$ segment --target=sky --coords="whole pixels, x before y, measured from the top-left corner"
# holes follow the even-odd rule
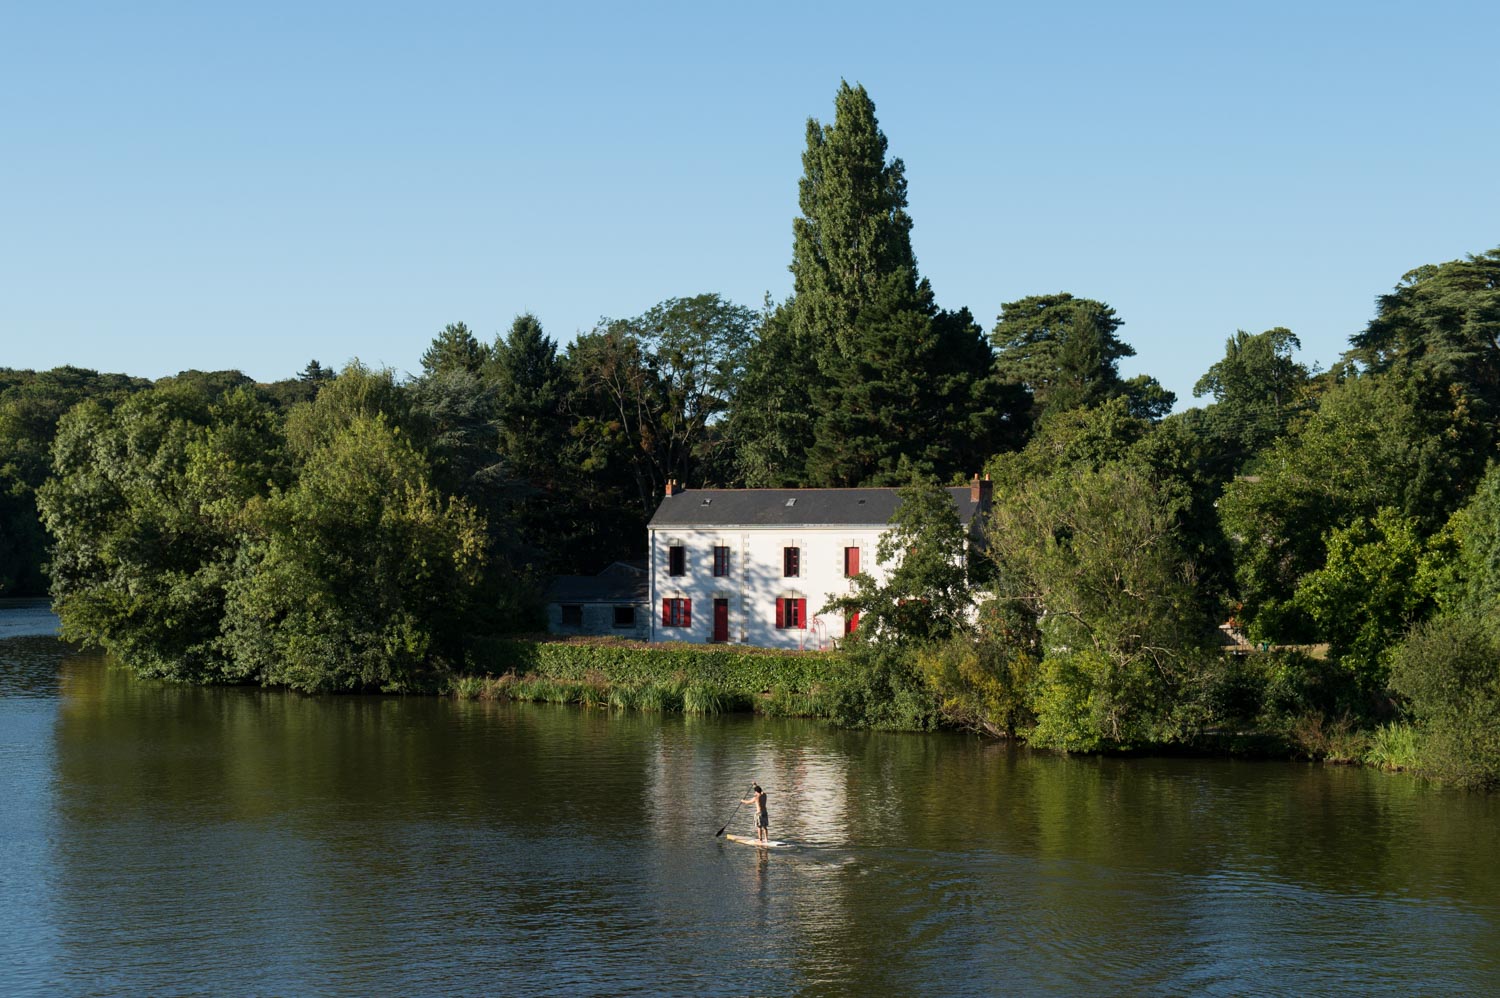
[[[409,374],[443,326],[461,320],[488,342],[529,310],[562,345],[606,317],[632,317],[665,299],[714,291],[745,306],[786,297],[806,120],[830,121],[840,80],[867,87],[893,156],[905,161],[917,262],[943,308],[968,307],[988,333],[1003,303],[1059,290],[1108,302],[1126,322],[1119,334],[1138,351],[1120,370],[1154,375],[1185,404],[1234,331],[1288,327],[1301,338],[1303,363],[1329,366],[1406,271],[1500,246],[1500,119],[1493,104],[1500,3],[1279,2],[887,4],[883,3],[625,4],[30,3],[0,0],[0,367],[43,369],[65,364],[155,378],[186,369],[238,369],[263,382],[296,375],[312,358],[335,368],[354,358]]]

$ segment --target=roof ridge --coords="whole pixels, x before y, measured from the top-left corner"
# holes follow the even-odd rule
[[[682,492],[691,491],[759,492],[808,492],[821,491],[825,492],[838,491],[887,491],[898,490],[906,486],[852,486],[848,487],[779,487],[761,488],[739,487],[706,487],[684,488]],[[969,488],[968,484],[961,486],[942,486],[946,489]]]

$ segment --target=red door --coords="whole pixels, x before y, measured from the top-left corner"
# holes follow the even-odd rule
[[[729,638],[729,599],[715,599],[713,607],[713,642],[727,642]]]

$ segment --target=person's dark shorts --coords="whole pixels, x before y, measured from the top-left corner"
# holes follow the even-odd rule
[[[769,828],[769,820],[768,816],[763,815],[757,817],[756,828]]]

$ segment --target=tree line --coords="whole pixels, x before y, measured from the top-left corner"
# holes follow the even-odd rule
[[[865,89],[842,84],[830,124],[808,121],[793,233],[791,295],[753,310],[710,293],[667,300],[635,317],[604,320],[563,347],[529,314],[487,343],[460,322],[441,329],[409,377],[351,362],[337,374],[314,361],[296,377],[261,385],[237,372],[187,372],[155,382],[67,367],[47,372],[0,370],[0,593],[52,592],[67,634],[102,645],[145,673],[204,681],[264,681],[308,689],[421,689],[473,661],[473,636],[537,627],[539,589],[553,573],[584,574],[640,552],[645,524],[669,478],[704,486],[846,486],[954,483],[982,467],[995,482],[994,512],[970,578],[940,578],[941,555],[855,594],[872,620],[866,644],[899,650],[888,665],[941,691],[952,719],[1063,748],[1127,747],[1270,729],[1326,755],[1361,739],[1392,753],[1420,725],[1426,759],[1474,757],[1473,732],[1496,728],[1500,493],[1493,467],[1500,439],[1500,249],[1407,273],[1328,371],[1306,367],[1293,331],[1236,332],[1193,390],[1202,405],[1171,415],[1176,399],[1153,378],[1121,376],[1123,319],[1105,302],[1059,292],[1006,302],[987,334],[967,309],[942,309],[912,250],[904,164],[891,156]],[[1328,648],[1326,658],[1290,653],[1226,658],[1218,649],[1223,624],[1250,644]],[[952,534],[918,519],[902,551]],[[961,605],[984,597],[975,627]]]

